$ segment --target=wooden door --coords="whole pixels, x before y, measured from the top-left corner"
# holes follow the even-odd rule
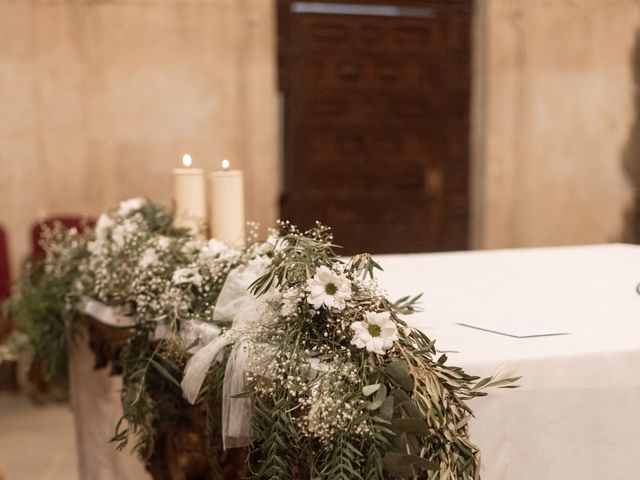
[[[279,59],[279,83],[283,99],[284,149],[284,189],[281,201],[281,217],[305,227],[317,219],[333,227],[337,243],[345,247],[344,253],[366,252],[377,253],[409,252],[463,249],[467,248],[469,153],[471,0],[428,1],[324,1],[304,2],[278,0]]]

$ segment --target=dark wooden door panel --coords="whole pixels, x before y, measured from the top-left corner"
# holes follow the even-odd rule
[[[279,39],[279,82],[284,101],[285,149],[285,185],[281,203],[282,217],[306,227],[317,219],[334,227],[337,242],[345,246],[345,252],[410,252],[467,248],[470,73],[470,1],[390,1],[298,2],[278,0]],[[329,4],[330,10],[360,12],[356,14],[318,13],[320,4]],[[394,10],[400,15],[386,15]]]

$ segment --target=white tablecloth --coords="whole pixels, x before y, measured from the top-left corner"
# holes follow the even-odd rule
[[[142,462],[128,449],[118,452],[115,443],[109,442],[115,433],[115,427],[122,414],[120,395],[122,384],[122,376],[110,376],[108,367],[97,371],[94,369],[95,357],[88,344],[88,335],[85,328],[70,354],[71,399],[75,422],[79,478],[83,480],[143,480],[152,478],[146,471]]]
[[[483,480],[640,480],[640,296],[634,291],[640,279],[640,247],[624,245],[595,246],[411,255],[390,255],[377,257],[385,270],[379,277],[392,298],[424,291],[424,311],[406,319],[436,340],[438,349],[461,353],[447,353],[452,363],[464,367],[468,372],[483,376],[498,372],[523,375],[519,390],[492,390],[489,396],[471,401],[477,417],[471,425],[472,436],[483,452]],[[93,355],[82,341],[72,358],[72,389],[77,425],[81,478],[96,480],[148,478],[140,463],[124,452],[118,453],[108,441],[120,413],[118,394],[120,379],[107,376],[107,371],[93,372]],[[542,330],[566,331],[570,335],[519,339],[459,326],[457,322],[478,322],[484,319],[539,325]]]
[[[472,438],[483,451],[483,480],[640,480],[640,298],[635,289],[640,280],[640,246],[611,245],[431,254],[378,256],[385,271],[380,276],[382,284],[393,298],[410,293],[424,292],[423,311],[406,319],[436,340],[436,348],[460,353],[447,353],[451,363],[464,367],[470,373],[486,376],[497,372],[522,375],[521,388],[514,390],[493,390],[490,395],[470,402],[477,417],[471,424]],[[529,338],[515,338],[460,326],[458,322],[480,322],[484,319],[539,326],[542,331],[563,331],[570,335]]]

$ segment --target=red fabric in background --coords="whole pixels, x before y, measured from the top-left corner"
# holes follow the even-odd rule
[[[11,287],[10,262],[9,258],[7,237],[4,229],[0,226],[0,303],[7,299],[10,295]]]
[[[88,226],[93,227],[96,221],[77,216],[51,217],[34,225],[31,232],[32,244],[32,248],[31,259],[42,258],[45,253],[40,243],[46,226],[51,228],[57,223],[61,223],[67,228],[71,228],[75,227],[81,229]],[[0,305],[11,296],[11,281],[10,262],[7,237],[4,230],[0,225]],[[9,320],[2,323],[2,312],[0,309],[0,341],[12,331],[13,322]]]
[[[7,237],[4,230],[0,225],[0,343],[2,343],[4,338],[11,332],[13,325],[11,321],[7,321],[3,317],[4,313],[2,310],[2,303],[9,298],[11,291],[10,258],[9,258]]]

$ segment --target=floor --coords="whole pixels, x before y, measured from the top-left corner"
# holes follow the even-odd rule
[[[0,480],[77,480],[75,439],[72,412],[67,404],[51,404],[42,406],[35,404],[27,397],[15,394],[1,393],[0,398]]]

